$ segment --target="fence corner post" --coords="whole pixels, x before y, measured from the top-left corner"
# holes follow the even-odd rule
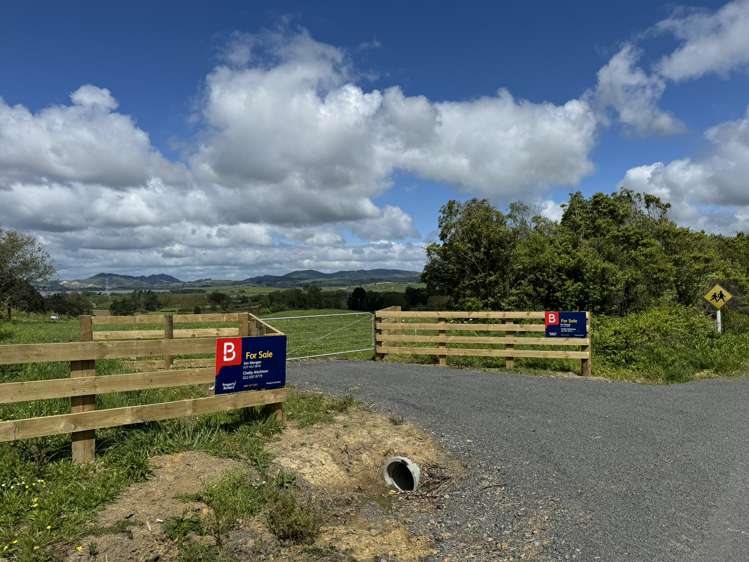
[[[587,352],[587,358],[581,359],[581,376],[592,376],[592,345],[591,322],[591,316],[590,312],[586,312],[586,323],[587,341],[586,345],[582,346],[582,351]]]
[[[93,462],[95,458],[95,430],[86,430],[71,433],[72,447],[72,458],[74,463],[83,464]],[[96,376],[95,360],[79,360],[70,362],[70,377],[72,378]],[[96,395],[71,396],[71,413],[91,411],[96,409]],[[93,327],[92,316],[82,314],[79,318],[80,330],[80,341],[93,341]]]
[[[173,314],[165,314],[164,317],[164,339],[174,339],[174,319]],[[168,354],[164,354],[164,362],[163,369],[170,369],[173,364],[173,357]]]
[[[238,333],[239,337],[246,337],[250,335],[250,312],[238,312],[239,327],[239,331]]]

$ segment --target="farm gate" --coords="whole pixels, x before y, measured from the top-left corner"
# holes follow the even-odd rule
[[[289,316],[285,315],[262,318],[287,334],[288,360],[295,360],[343,355],[355,353],[374,352],[374,346],[374,315],[369,312],[344,312],[336,313]]]

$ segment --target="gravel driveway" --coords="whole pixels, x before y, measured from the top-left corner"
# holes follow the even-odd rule
[[[392,363],[329,361],[289,366],[288,381],[301,388],[351,395],[384,412],[405,418],[435,434],[446,448],[469,465],[469,473],[456,492],[445,499],[439,560],[498,560],[510,558],[600,560],[749,560],[749,379],[713,380],[670,386],[650,386],[585,379],[544,377]]]

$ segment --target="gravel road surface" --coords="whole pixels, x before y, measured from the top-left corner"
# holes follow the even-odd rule
[[[470,467],[458,490],[446,497],[443,514],[432,530],[440,545],[438,560],[566,559],[587,560],[749,560],[749,379],[711,380],[671,386],[650,386],[590,379],[533,376],[393,363],[330,361],[289,366],[288,380],[294,386],[337,394],[350,394],[381,411],[411,421],[436,435],[444,446]]]

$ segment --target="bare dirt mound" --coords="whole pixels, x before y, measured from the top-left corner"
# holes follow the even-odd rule
[[[315,489],[321,501],[328,503],[340,519],[340,523],[323,527],[316,544],[332,548],[356,560],[396,560],[405,562],[422,560],[436,553],[431,537],[414,534],[405,523],[419,512],[430,512],[436,507],[430,496],[435,486],[445,484],[449,478],[445,476],[448,471],[453,474],[461,470],[457,462],[451,461],[429,434],[409,424],[362,409],[337,416],[333,424],[317,427],[288,429],[281,438],[270,446],[278,466],[299,475]],[[386,488],[382,475],[384,463],[394,455],[407,456],[422,467],[421,491],[412,495],[413,501],[406,503],[395,501],[394,492]]]
[[[299,428],[292,424],[267,447],[275,459],[267,474],[256,474],[258,486],[281,474],[293,474],[303,499],[321,513],[321,525],[313,540],[300,543],[281,539],[271,530],[267,511],[241,521],[221,538],[221,545],[210,534],[192,533],[190,540],[220,551],[223,560],[326,561],[346,562],[380,560],[414,562],[436,555],[435,537],[415,530],[414,519],[432,516],[437,507],[433,492],[449,486],[453,475],[462,470],[458,463],[449,459],[428,434],[406,423],[359,408],[337,415],[332,423]],[[206,504],[184,499],[205,489],[207,485],[236,470],[249,468],[245,463],[213,457],[203,453],[189,452],[152,458],[153,475],[148,481],[132,486],[115,502],[106,507],[97,518],[98,532],[80,541],[67,556],[67,560],[149,561],[185,559],[180,543],[166,536],[163,523],[171,518],[197,517],[209,521],[214,513]],[[408,501],[385,486],[382,476],[383,463],[392,455],[408,456],[422,466],[422,483],[419,491],[408,495]]]

